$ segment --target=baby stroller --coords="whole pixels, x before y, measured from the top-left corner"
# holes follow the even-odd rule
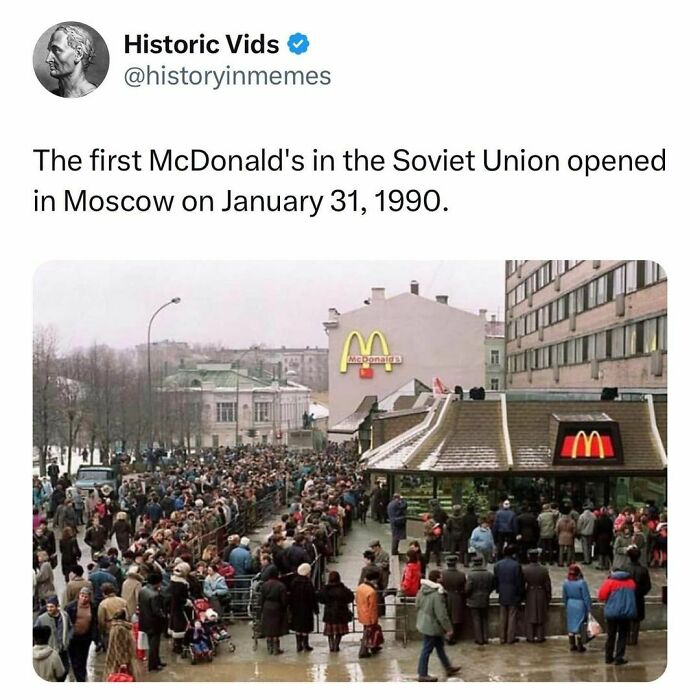
[[[185,634],[182,654],[182,658],[186,658],[189,654],[193,666],[202,661],[212,662],[215,655],[215,644],[203,625],[199,620],[195,620],[194,624],[189,627]]]
[[[218,644],[227,642],[229,652],[233,653],[236,649],[235,645],[231,640],[231,636],[219,620],[219,616],[206,599],[196,599],[193,605],[193,619],[185,634],[185,645],[183,649],[182,658],[191,657],[193,665],[202,660],[211,661],[216,654]]]

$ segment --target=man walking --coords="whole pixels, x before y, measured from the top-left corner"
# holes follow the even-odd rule
[[[379,616],[382,617],[386,615],[386,609],[383,592],[388,588],[390,577],[390,557],[388,553],[382,549],[381,544],[379,540],[375,540],[370,542],[369,546],[375,557],[374,563],[378,568],[380,572],[379,591]]]
[[[523,582],[521,566],[515,559],[517,551],[514,545],[507,545],[504,551],[504,558],[495,565],[494,570],[496,592],[499,594],[500,616],[500,644],[512,644],[520,641],[516,636],[517,611],[523,597]]]
[[[162,577],[161,573],[153,573],[148,576],[147,585],[143,587],[139,595],[139,629],[147,635],[148,641],[148,671],[159,671],[167,665],[160,659],[159,651],[161,635],[167,625],[167,614],[164,609],[163,598],[161,593]]]
[[[454,676],[460,671],[460,667],[453,666],[445,653],[444,644],[444,638],[451,639],[453,635],[453,629],[448,615],[445,592],[441,582],[441,571],[434,569],[429,572],[428,578],[422,580],[420,590],[416,599],[417,619],[417,629],[424,635],[422,648],[418,665],[418,682],[432,682],[437,681],[437,677],[428,675],[429,658],[435,649],[448,677]]]
[[[605,664],[622,665],[628,663],[624,657],[630,626],[630,621],[637,617],[635,594],[635,584],[630,573],[626,571],[616,570],[603,582],[598,594],[598,600],[605,603],[604,613],[607,629],[607,633],[605,649]]]

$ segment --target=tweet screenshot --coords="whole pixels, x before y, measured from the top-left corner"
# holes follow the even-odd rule
[[[693,333],[698,181],[697,12],[691,2],[529,0],[170,2],[35,2],[13,10],[3,135],[4,299],[8,445],[7,582],[22,574],[6,595],[12,680],[53,684],[118,682],[169,683],[166,693],[188,698],[201,682],[263,683],[276,696],[295,681],[309,697],[325,696],[324,682],[349,699],[355,682],[396,683],[416,698],[423,682],[491,682],[489,693],[564,691],[573,683],[653,683],[658,690],[691,675],[692,573],[677,566],[669,608],[668,512],[678,516],[676,561],[692,562],[698,487],[692,399],[697,383]],[[32,576],[29,580],[29,528],[16,538],[16,523],[28,520],[30,470],[32,487]],[[669,408],[669,375],[678,383]]]

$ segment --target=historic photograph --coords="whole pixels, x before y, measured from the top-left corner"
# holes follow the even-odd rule
[[[49,261],[34,276],[33,397],[33,667],[47,681],[303,681],[463,682],[468,681],[655,681],[667,664],[667,282],[664,268],[650,260],[501,260],[493,261]],[[85,68],[95,40],[71,24],[51,29],[46,62],[60,89],[84,87],[91,73],[62,72],[68,64]]]

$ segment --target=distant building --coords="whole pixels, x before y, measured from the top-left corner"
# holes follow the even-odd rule
[[[217,361],[226,361],[234,364],[240,361],[240,366],[249,370],[251,374],[272,377],[287,376],[290,371],[295,373],[295,381],[318,392],[324,392],[328,390],[328,349],[315,347],[295,348],[288,348],[284,346],[276,348],[252,346],[244,349],[220,349],[216,354]]]
[[[304,414],[309,412],[311,389],[295,382],[271,380],[250,376],[246,370],[237,370],[228,363],[205,363],[191,369],[181,369],[165,378],[161,392],[161,402],[169,405],[169,414],[181,414],[185,418],[170,429],[176,442],[193,447],[233,446],[237,444],[287,444],[289,433],[303,428]]]
[[[506,265],[507,388],[530,388],[594,389],[603,387],[665,389],[667,385],[667,273],[654,261],[596,260],[507,260]]]

